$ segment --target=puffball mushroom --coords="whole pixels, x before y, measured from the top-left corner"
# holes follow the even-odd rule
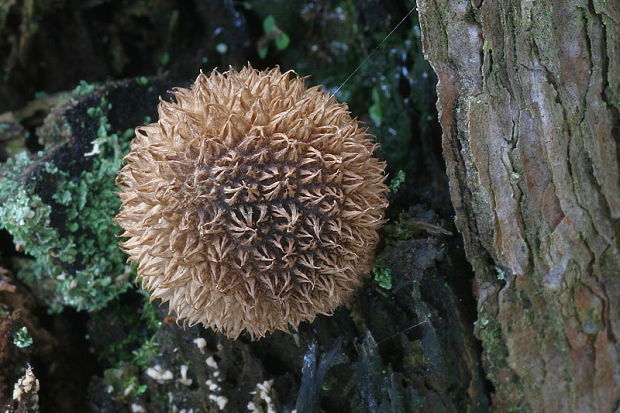
[[[176,88],[172,102],[161,101],[158,108],[159,122],[136,128],[136,134],[118,179],[122,208],[116,219],[128,239],[120,244],[131,262],[138,263],[137,276],[143,288],[169,305],[170,310],[191,325],[201,323],[234,338],[245,330],[255,339],[273,331],[297,328],[300,322],[313,320],[317,314],[330,314],[350,297],[370,271],[386,205],[385,163],[372,156],[377,145],[359,121],[352,118],[347,106],[319,87],[307,88],[303,79],[290,72],[283,73],[277,68],[262,72],[247,66],[239,71],[201,73],[189,89]]]

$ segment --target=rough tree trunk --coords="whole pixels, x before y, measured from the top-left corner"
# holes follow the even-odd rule
[[[597,0],[526,1],[518,0],[417,0],[425,53],[438,76],[438,106],[443,133],[443,146],[458,229],[462,233],[468,258],[476,272],[476,293],[479,315],[475,331],[483,343],[485,368],[495,388],[494,404],[498,411],[543,412],[620,412],[620,260],[619,255],[620,193],[618,164],[620,125],[620,2]]]

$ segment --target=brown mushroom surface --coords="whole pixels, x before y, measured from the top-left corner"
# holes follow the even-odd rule
[[[176,101],[159,103],[159,122],[139,128],[118,180],[123,208],[116,218],[128,238],[122,245],[130,261],[138,263],[138,278],[153,297],[169,303],[171,311],[190,324],[202,323],[235,338],[246,329],[254,339],[278,329],[287,330],[320,314],[328,314],[348,299],[370,271],[384,211],[387,206],[384,163],[373,156],[376,145],[360,122],[352,118],[347,106],[319,87],[307,88],[303,79],[291,72],[281,73],[279,68],[261,72],[250,67],[223,73],[200,74],[190,89],[178,88],[173,93]]]

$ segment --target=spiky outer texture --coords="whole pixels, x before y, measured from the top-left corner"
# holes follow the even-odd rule
[[[301,321],[313,320],[318,313],[329,314],[349,297],[369,272],[385,207],[387,188],[384,182],[384,163],[372,156],[376,145],[370,139],[366,129],[350,116],[347,106],[317,87],[306,88],[304,81],[291,72],[281,73],[278,68],[266,72],[250,68],[222,73],[200,74],[191,88],[174,90],[175,102],[160,102],[158,122],[138,128],[118,180],[122,205],[117,221],[124,229],[127,240],[121,244],[130,261],[138,262],[138,276],[144,288],[169,305],[179,318],[194,324],[200,322],[235,338],[245,329],[254,339],[274,330],[296,328]]]

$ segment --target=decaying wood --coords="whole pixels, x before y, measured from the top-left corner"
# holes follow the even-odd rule
[[[438,106],[443,133],[443,146],[458,229],[463,236],[468,257],[475,270],[479,317],[476,332],[483,343],[486,372],[495,386],[494,404],[498,410],[607,412],[618,411],[620,400],[620,261],[618,247],[620,216],[619,155],[620,115],[620,3],[611,1],[475,1],[417,0],[425,52],[438,76]]]

